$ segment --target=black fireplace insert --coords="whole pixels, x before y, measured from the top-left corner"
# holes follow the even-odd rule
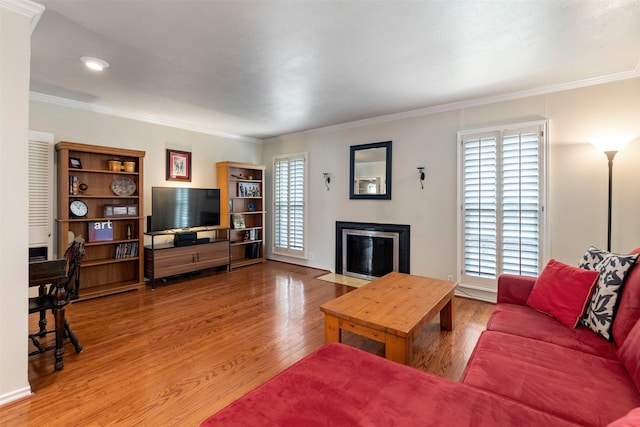
[[[366,279],[371,279],[382,276],[390,272],[395,271],[406,273],[410,273],[410,225],[347,222],[336,221],[336,273]]]

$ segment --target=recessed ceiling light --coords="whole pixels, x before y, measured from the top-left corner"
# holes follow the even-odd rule
[[[96,58],[92,57],[88,57],[84,56],[86,57],[81,57],[81,61],[89,68],[96,71],[101,71],[104,69],[109,67],[109,65],[106,61]]]

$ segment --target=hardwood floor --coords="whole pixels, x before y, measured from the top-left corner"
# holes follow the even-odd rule
[[[0,426],[101,426],[164,425],[197,426],[202,420],[311,352],[323,344],[323,316],[319,309],[320,305],[353,289],[317,279],[324,271],[275,262],[227,272],[199,275],[189,279],[173,279],[156,287],[72,304],[67,310],[67,317],[84,348],[83,354],[76,354],[72,346],[66,345],[64,370],[53,371],[53,354],[50,352],[29,358],[29,379],[34,395],[0,407]],[[414,344],[414,367],[457,381],[493,308],[492,304],[457,297],[453,332],[441,331],[437,317],[426,327]],[[378,343],[345,332],[343,342],[382,355],[385,349]],[[31,316],[31,330],[37,329],[37,316]]]

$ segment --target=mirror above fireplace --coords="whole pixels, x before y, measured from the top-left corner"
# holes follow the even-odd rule
[[[391,200],[391,141],[350,146],[350,199],[376,199]]]

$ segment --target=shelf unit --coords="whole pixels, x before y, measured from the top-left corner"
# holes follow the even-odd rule
[[[228,270],[230,262],[229,229],[220,227],[197,230],[198,240],[205,239],[205,243],[183,246],[176,246],[170,243],[155,244],[155,238],[177,234],[172,231],[150,232],[144,234],[151,237],[151,245],[145,247],[144,253],[145,263],[145,276],[151,280],[152,289],[156,288],[154,280],[224,266]],[[206,233],[207,237],[203,237]]]
[[[83,144],[72,142],[60,142],[56,144],[57,158],[58,210],[57,214],[58,238],[57,251],[60,256],[74,237],[81,236],[85,238],[85,255],[82,261],[80,273],[80,299],[88,299],[131,290],[144,286],[142,252],[144,243],[143,236],[143,160],[146,152],[141,151]],[[101,241],[91,241],[89,237],[89,224],[93,222],[110,223],[113,231],[112,239]],[[113,180],[127,178],[135,184],[136,188],[132,195],[116,195],[111,187]],[[88,212],[85,217],[75,218],[70,215],[69,203],[75,200],[81,200],[88,206]],[[105,205],[125,206],[131,209],[130,216],[105,216]],[[114,161],[134,163],[133,171],[111,170],[108,162]],[[72,167],[70,159],[74,159],[74,165],[79,162],[80,168]],[[77,187],[72,185],[72,177],[77,177]],[[82,191],[80,184],[85,184],[87,188]]]
[[[265,262],[264,238],[265,226],[264,183],[265,166],[261,165],[231,162],[220,162],[216,164],[217,170],[217,184],[220,189],[221,197],[221,226],[230,228],[230,242],[231,264],[232,269]]]

